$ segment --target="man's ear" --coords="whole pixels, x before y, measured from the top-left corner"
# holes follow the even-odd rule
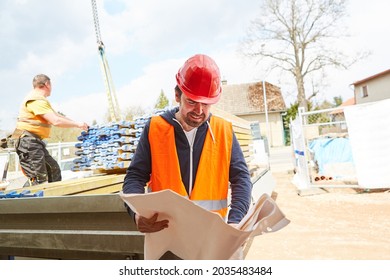
[[[180,95],[176,90],[175,92],[175,101],[180,104],[181,99],[180,101]]]

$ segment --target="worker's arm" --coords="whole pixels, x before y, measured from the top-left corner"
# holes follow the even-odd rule
[[[144,193],[146,184],[150,180],[151,168],[151,162],[150,145],[148,139],[149,127],[150,121],[145,126],[139,140],[136,151],[129,167],[128,167],[124,181],[123,189],[123,193]],[[145,233],[156,232],[168,227],[168,220],[157,221],[158,215],[157,213],[150,218],[140,216],[135,213],[125,204],[127,210],[129,214],[133,219],[136,224],[139,231]]]
[[[67,128],[72,127],[77,127],[84,130],[88,130],[88,125],[83,122],[76,122],[66,117],[61,115],[54,111],[50,104],[47,100],[31,100],[33,101],[28,101],[26,105],[28,110],[34,114],[42,117],[51,124],[55,126]]]
[[[134,156],[126,172],[126,175],[124,179],[123,192],[127,194],[140,193],[144,193],[146,184],[150,180],[151,168],[151,158],[150,145],[148,140],[149,128],[149,121],[145,126],[140,137]]]
[[[53,111],[54,112],[46,113],[41,116],[51,124],[55,126],[66,128],[76,127],[81,129],[84,130],[88,130],[88,125],[84,122],[77,122],[72,120],[57,113]]]
[[[233,134],[232,154],[231,159],[229,173],[229,177],[231,192],[231,204],[228,219],[228,223],[234,224],[238,224],[246,214],[249,209],[251,199],[252,185],[248,168],[244,157],[238,141],[235,135]]]

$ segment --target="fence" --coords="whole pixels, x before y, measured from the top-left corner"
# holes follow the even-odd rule
[[[290,128],[291,132],[292,146],[294,150],[295,160],[296,185],[301,189],[313,187],[358,187],[349,138],[347,123],[345,119],[343,107],[306,112],[300,107],[297,118],[291,122]]]

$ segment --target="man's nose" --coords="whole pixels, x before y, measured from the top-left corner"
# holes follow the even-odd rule
[[[203,111],[202,103],[196,103],[194,107],[194,111],[198,114],[201,114]]]

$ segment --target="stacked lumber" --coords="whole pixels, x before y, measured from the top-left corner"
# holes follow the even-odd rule
[[[212,106],[211,112],[215,115],[223,118],[232,123],[233,129],[234,132],[242,150],[246,162],[250,171],[251,177],[255,177],[262,171],[260,166],[254,161],[254,153],[255,153],[253,145],[253,137],[251,129],[250,122],[227,112]]]
[[[122,190],[123,183],[125,174],[109,174],[103,176],[99,175],[83,178],[72,179],[65,181],[54,182],[41,184],[12,191],[16,194],[14,197],[36,197],[45,196],[43,197],[53,196],[83,195],[116,193]],[[23,193],[28,194],[29,195],[22,195],[22,191]],[[8,194],[8,198],[12,198],[9,196],[12,194]],[[16,193],[21,194],[21,195],[17,196]]]
[[[249,164],[253,158],[252,156],[254,151],[251,145],[253,142],[253,137],[251,131],[250,123],[243,119],[231,114],[217,108],[212,108],[212,112],[213,114],[222,118],[232,123],[233,129],[243,152],[247,164]]]

